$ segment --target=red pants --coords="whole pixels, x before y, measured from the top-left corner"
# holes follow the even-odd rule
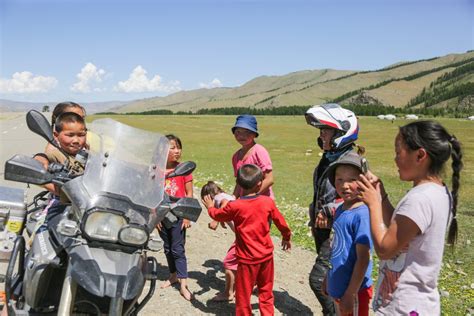
[[[339,308],[337,300],[336,301],[336,313],[337,315],[346,316],[368,316],[369,314],[369,303],[372,296],[373,290],[371,285],[370,287],[359,290],[357,297],[355,297],[354,301],[353,312],[349,314],[344,314],[340,313]]]
[[[245,315],[252,315],[252,310],[250,301],[253,288],[256,283],[258,289],[259,307],[260,315],[264,316],[269,315],[274,315],[274,298],[273,293],[274,271],[274,265],[273,258],[258,264],[244,264],[239,262],[237,270],[236,281],[235,300],[236,298],[236,316]]]

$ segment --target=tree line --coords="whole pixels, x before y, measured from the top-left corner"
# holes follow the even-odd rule
[[[364,90],[372,90],[386,85],[392,82],[397,81],[411,81],[427,75],[431,73],[437,72],[447,68],[456,67],[465,65],[467,66],[474,61],[474,58],[470,58],[465,60],[454,63],[423,71],[407,76],[399,78],[394,78],[390,79],[362,88],[348,92],[332,100],[332,102],[340,102],[347,99],[360,93]]]
[[[141,112],[118,113],[108,112],[96,113],[106,115],[234,115],[247,114],[258,115],[287,116],[302,116],[310,107],[310,105],[305,106],[297,105],[295,106],[286,106],[270,108],[231,107],[227,107],[207,109],[201,109],[195,112],[187,111],[172,112],[171,110],[156,110]],[[458,117],[465,117],[473,114],[466,110],[460,110],[452,108],[423,108],[419,109],[409,108],[396,108],[392,106],[374,105],[343,105],[343,107],[352,111],[359,116],[371,116],[391,114],[402,116],[408,114],[414,114],[435,117],[441,116]]]

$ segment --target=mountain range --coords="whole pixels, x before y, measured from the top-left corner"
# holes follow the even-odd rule
[[[430,108],[447,107],[470,112],[474,110],[474,50],[459,54],[454,54],[415,61],[401,62],[376,70],[361,71],[328,69],[299,71],[280,76],[261,76],[253,79],[238,87],[225,87],[182,91],[163,97],[155,97],[126,102],[115,101],[85,104],[89,113],[109,111],[121,113],[163,110],[194,112],[200,109],[235,107],[264,108],[286,106],[307,106],[329,102],[354,105],[379,105],[397,107]],[[0,110],[7,108],[11,110],[27,109],[29,105],[24,103],[19,105],[7,100],[0,100]],[[32,104],[40,108],[45,104]]]
[[[461,106],[474,107],[474,50],[461,54],[455,54],[423,60],[397,63],[375,71],[356,71],[328,69],[300,71],[281,76],[263,76],[255,78],[236,88],[220,88],[183,91],[167,96],[138,100],[115,109],[118,112],[139,112],[162,109],[177,111],[194,111],[204,108],[239,107],[261,108],[287,106],[306,106],[335,101],[344,104],[377,104],[398,107],[424,107],[427,103],[431,107],[449,106],[454,107]]]

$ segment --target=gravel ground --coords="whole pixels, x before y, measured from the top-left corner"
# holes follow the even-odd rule
[[[188,282],[190,291],[194,293],[195,299],[189,303],[180,296],[178,287],[171,287],[164,289],[159,288],[160,283],[167,279],[168,273],[166,259],[162,251],[156,254],[156,258],[161,265],[159,276],[160,280],[157,286],[154,296],[142,311],[143,315],[163,314],[178,315],[226,315],[233,314],[235,309],[235,303],[214,302],[210,300],[217,292],[224,290],[225,280],[221,261],[225,255],[228,248],[234,240],[234,233],[229,229],[224,229],[220,227],[215,231],[210,230],[207,225],[210,220],[205,207],[197,223],[187,230],[186,249],[188,264],[189,278]],[[315,253],[293,246],[292,252],[283,252],[279,247],[281,240],[275,237],[273,239],[275,247],[274,255],[275,271],[274,293],[275,297],[275,314],[296,315],[321,315],[320,306],[308,284],[308,276],[315,259]],[[258,314],[258,299],[257,295],[252,295],[252,306],[254,314]]]

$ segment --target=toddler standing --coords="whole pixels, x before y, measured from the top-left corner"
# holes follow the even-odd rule
[[[223,261],[226,282],[224,291],[217,294],[212,300],[215,301],[231,301],[234,299],[235,285],[235,274],[236,276],[238,261],[235,252],[235,241],[234,241],[228,251]],[[212,199],[216,208],[224,208],[228,202],[235,200],[233,196],[226,193],[213,181],[209,181],[206,185],[204,185],[201,191],[201,197],[203,200],[205,196],[209,195]],[[209,224],[209,228],[214,230],[218,228],[219,222],[214,220]],[[226,224],[235,232],[233,222],[230,221]],[[226,229],[225,222],[219,223]]]

